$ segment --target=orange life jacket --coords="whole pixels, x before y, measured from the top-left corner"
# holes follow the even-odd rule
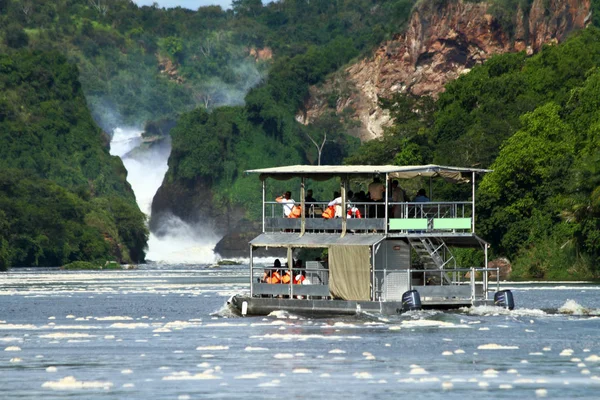
[[[362,216],[359,209],[356,207],[350,207],[352,208],[348,209],[347,216],[350,218],[362,218]]]
[[[335,206],[329,206],[323,211],[322,216],[322,217],[326,219],[330,219],[335,217]]]
[[[265,279],[266,283],[274,284],[282,282],[281,281],[281,277],[278,271],[274,271]]]
[[[302,284],[306,278],[305,277],[305,276],[301,274],[297,274],[294,279],[294,284]]]
[[[301,217],[302,209],[302,207],[300,206],[293,206],[292,210],[291,211],[288,216],[288,218],[297,218]]]
[[[289,271],[285,271],[287,272],[281,277],[281,282],[279,283],[288,284],[289,284],[291,280],[291,277]]]

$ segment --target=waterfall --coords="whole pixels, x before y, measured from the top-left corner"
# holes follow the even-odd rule
[[[141,211],[150,216],[152,200],[162,182],[168,167],[167,163],[171,148],[170,140],[166,139],[155,143],[145,143],[142,137],[143,130],[132,128],[116,128],[113,132],[111,143],[111,155],[119,156],[128,172],[127,179],[135,194],[137,203]],[[206,230],[199,226],[191,226],[174,215],[169,218],[165,218],[164,225],[160,230],[167,233],[158,237],[151,232],[148,243],[147,260],[155,262],[173,264],[181,263],[188,264],[206,264],[215,262],[216,258],[213,249],[219,238],[211,232]]]

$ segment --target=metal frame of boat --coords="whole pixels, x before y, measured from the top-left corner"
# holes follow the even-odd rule
[[[475,234],[475,176],[491,170],[432,165],[414,166],[314,166],[296,165],[245,171],[249,174],[259,174],[262,184],[262,233],[250,242],[250,296],[233,296],[230,302],[243,315],[265,315],[277,309],[306,314],[354,314],[361,311],[388,314],[400,313],[408,309],[402,295],[417,290],[423,308],[443,309],[494,304],[492,293],[499,291],[498,270],[487,268],[489,244]],[[429,178],[429,190],[431,199],[431,178],[439,178],[458,183],[471,183],[471,200],[458,202],[391,202],[387,196],[380,202],[351,203],[363,211],[363,218],[351,218],[347,212],[349,203],[345,196],[351,180],[371,180],[378,175],[385,186],[385,193],[390,193],[390,182],[395,179]],[[341,218],[325,219],[313,215],[312,210],[324,203],[304,203],[306,180],[325,180],[340,179],[341,207]],[[310,284],[271,284],[260,281],[263,274],[275,268],[255,265],[253,254],[257,248],[278,248],[287,253],[286,268],[292,276],[302,272]],[[286,180],[300,177],[300,204],[302,211],[300,218],[285,218],[281,211],[281,204],[266,200],[267,179]],[[293,250],[302,248],[328,248],[328,261],[307,261],[302,271],[293,269]],[[484,255],[483,266],[460,267],[450,249],[456,247],[482,248]],[[495,285],[490,285],[490,272],[495,272]],[[415,255],[419,262],[412,263]]]

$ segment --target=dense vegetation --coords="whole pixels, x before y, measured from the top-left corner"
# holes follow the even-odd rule
[[[232,10],[204,6],[196,11],[137,6],[129,0],[0,0],[0,73],[2,81],[0,100],[1,169],[0,214],[0,265],[57,265],[72,261],[114,257],[142,261],[146,233],[143,220],[123,179],[125,173],[120,163],[108,156],[100,132],[87,115],[81,89],[96,121],[107,131],[120,124],[140,124],[154,119],[157,132],[179,117],[177,125],[171,132],[174,146],[165,183],[191,188],[198,179],[210,184],[215,205],[226,210],[233,206],[246,208],[252,218],[257,194],[257,179],[241,179],[243,169],[295,163],[382,163],[411,164],[431,162],[496,169],[480,184],[478,231],[492,243],[494,252],[512,259],[517,277],[561,278],[570,277],[597,277],[600,254],[598,156],[599,32],[591,28],[559,46],[547,47],[538,55],[511,54],[496,57],[450,84],[438,100],[398,95],[383,102],[398,122],[380,139],[361,146],[346,135],[340,117],[325,115],[310,126],[300,125],[295,118],[307,99],[309,85],[319,84],[357,56],[368,53],[384,39],[401,30],[417,0],[285,0],[264,4],[259,0],[234,0]],[[533,0],[491,0],[491,12],[510,34],[518,7],[526,11]],[[439,188],[445,199],[457,198],[456,188]],[[327,198],[330,187],[317,185],[316,198]],[[429,3],[431,10],[453,0],[438,0]],[[321,158],[316,147],[328,135]],[[285,187],[276,185],[269,188],[278,194]],[[78,66],[79,73],[66,63],[66,59]],[[599,10],[599,1],[592,1],[593,11]],[[600,12],[592,14],[596,24]],[[82,89],[75,84],[78,75]]]
[[[494,173],[487,175],[479,187],[478,230],[491,243],[494,254],[506,256],[515,263],[513,277],[555,279],[600,278],[600,96],[600,30],[589,27],[558,46],[547,46],[538,54],[529,58],[522,54],[509,54],[497,56],[446,86],[446,90],[435,103],[431,99],[397,96],[384,102],[398,122],[388,130],[382,140],[368,143],[347,161],[357,163],[365,162],[406,164],[431,162],[447,165],[476,166],[493,169]],[[444,197],[451,198],[456,194],[445,188]]]
[[[118,260],[124,262],[143,262],[147,235],[145,218],[136,205],[134,196],[125,180],[126,173],[120,160],[108,154],[107,139],[91,118],[78,79],[78,70],[57,52],[43,53],[19,51],[0,55],[0,204],[0,270],[13,266],[55,266],[78,260]]]
[[[389,34],[397,31],[408,17],[414,0],[286,0],[263,5],[260,0],[235,0],[231,10],[223,10],[218,6],[201,7],[196,11],[178,8],[139,7],[129,0],[0,0],[0,49],[25,47],[42,50],[57,49],[78,65],[85,94],[96,120],[107,132],[119,124],[142,125],[145,121],[167,117],[174,118],[180,113],[201,106],[211,109],[221,105],[242,104],[246,91],[266,77],[269,60],[256,60],[251,51],[268,47],[288,73],[295,75],[294,69],[284,61],[304,53],[304,63],[316,63],[310,72],[312,82],[322,79],[324,74],[348,61],[349,57],[377,45]],[[294,99],[303,95],[303,90],[291,90]],[[330,53],[323,53],[321,47],[331,43]]]

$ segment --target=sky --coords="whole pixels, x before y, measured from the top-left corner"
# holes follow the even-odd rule
[[[230,8],[231,4],[231,0],[132,0],[140,6],[151,5],[156,2],[161,8],[169,8],[178,6],[195,10],[202,6],[211,5],[220,5],[223,9]]]

